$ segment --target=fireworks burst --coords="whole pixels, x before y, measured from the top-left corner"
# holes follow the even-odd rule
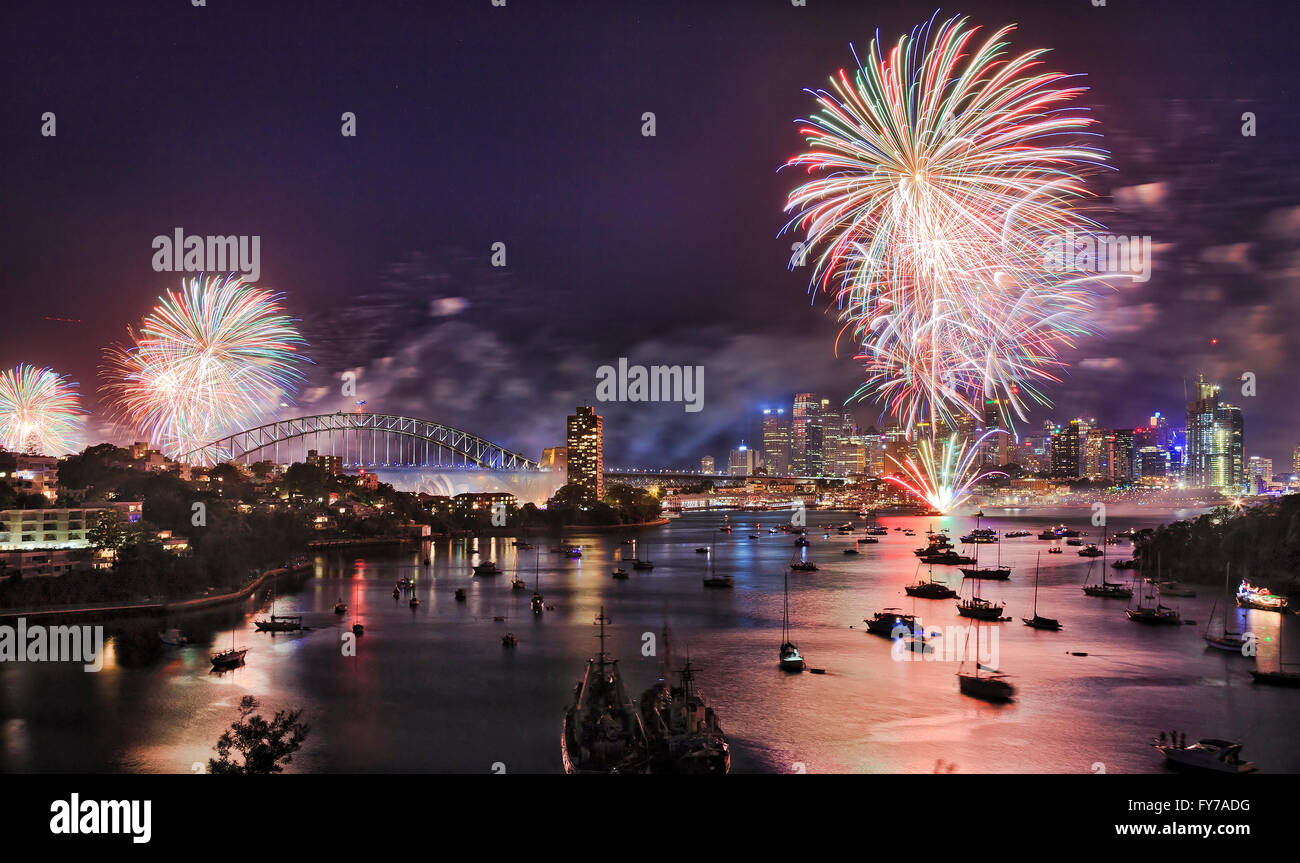
[[[1042,49],[1010,57],[1005,26],[980,44],[964,17],[955,17],[933,28],[933,19],[887,51],[875,39],[852,78],[841,69],[829,90],[810,91],[821,109],[800,128],[808,147],[786,163],[813,177],[790,192],[785,209],[793,217],[783,230],[799,229],[805,236],[802,253],[814,264],[809,289],[835,293],[845,332],[860,346],[868,378],[855,397],[875,396],[909,432],[920,421],[953,423],[962,412],[977,417],[985,399],[997,399],[1005,426],[1024,419],[1028,402],[1047,403],[1041,386],[1058,379],[1061,352],[1086,332],[1099,278],[1048,266],[1044,249],[1099,226],[1076,211],[1087,192],[1082,176],[1102,166],[1104,152],[1080,142],[1095,121],[1073,103],[1084,88],[1067,84],[1071,76],[1042,70]]]
[[[281,295],[250,285],[234,275],[195,277],[161,299],[129,344],[106,350],[106,384],[104,388],[120,417],[160,444],[168,455],[209,463],[223,456],[207,446],[218,437],[249,426],[291,394],[302,381],[300,348],[305,345],[292,320],[282,313]]]
[[[930,439],[922,439],[918,446],[918,460],[908,456],[901,462],[893,457],[889,457],[903,472],[904,476],[885,476],[886,480],[911,493],[928,504],[933,509],[946,514],[964,502],[974,484],[990,476],[1006,476],[1004,472],[996,470],[981,472],[974,462],[984,441],[994,435],[1007,433],[999,428],[986,432],[972,443],[960,443],[955,433],[941,447],[936,457],[935,448]]]
[[[59,455],[72,451],[83,422],[77,385],[51,369],[21,364],[13,369],[0,371],[0,445],[9,451]]]

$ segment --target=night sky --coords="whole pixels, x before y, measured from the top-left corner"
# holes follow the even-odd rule
[[[368,408],[445,421],[537,458],[542,446],[563,443],[565,413],[595,395],[595,368],[618,359],[705,367],[705,410],[687,414],[680,405],[606,404],[607,464],[692,465],[747,435],[754,411],[808,389],[843,400],[861,376],[824,297],[809,298],[805,272],[787,272],[790,237],[777,237],[793,176],[776,170],[801,144],[794,121],[813,109],[804,87],[819,87],[878,31],[888,43],[934,14],[933,4],[766,0],[738,2],[540,2],[284,3],[170,0],[150,3],[5,3],[0,15],[5,123],[0,131],[0,296],[5,310],[0,365],[47,364],[75,379],[94,410],[101,348],[121,338],[181,276],[152,271],[152,239],[181,225],[188,233],[261,235],[262,284],[283,292],[316,361],[295,411],[347,408],[337,376],[353,368]],[[1136,426],[1157,409],[1181,422],[1184,384],[1202,370],[1235,396],[1242,371],[1255,372],[1259,395],[1243,399],[1247,453],[1273,457],[1280,472],[1300,439],[1296,331],[1300,318],[1300,174],[1295,165],[1297,4],[1062,0],[944,6],[991,28],[1017,21],[1013,49],[1052,48],[1051,67],[1084,74],[1115,171],[1097,181],[1097,217],[1116,233],[1150,235],[1157,248],[1152,281],[1103,296],[1098,321],[1107,334],[1080,345],[1068,380],[1049,391],[1056,406],[1033,419],[1095,416],[1103,426]],[[87,441],[132,439],[93,415]],[[488,265],[494,242],[506,243],[508,267]],[[342,112],[357,114],[357,137],[340,135]],[[657,136],[641,136],[642,112],[656,112]],[[1257,136],[1241,136],[1242,112],[1257,114]],[[39,134],[45,111],[57,114],[57,137]],[[874,404],[857,408],[863,425],[877,420]]]

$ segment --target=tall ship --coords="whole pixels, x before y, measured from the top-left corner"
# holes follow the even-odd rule
[[[626,693],[618,668],[618,661],[609,657],[605,649],[605,626],[609,621],[602,606],[598,617],[600,649],[596,659],[588,659],[584,679],[575,686],[572,703],[564,715],[561,739],[562,762],[566,773],[644,773],[649,771],[650,755],[646,733],[640,717]]]
[[[664,656],[663,677],[642,694],[640,706],[642,722],[647,734],[651,772],[675,774],[729,774],[731,761],[729,744],[716,714],[695,686],[695,671],[688,657],[683,667],[678,671],[679,686],[671,685],[671,657],[668,628],[665,623],[663,638]]]

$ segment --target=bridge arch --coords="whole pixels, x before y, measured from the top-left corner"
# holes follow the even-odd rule
[[[540,468],[537,462],[485,439],[442,423],[397,415],[340,411],[278,420],[230,434],[182,456],[184,462],[233,461],[250,463],[268,458],[281,463],[281,455],[304,457],[309,450],[316,450],[319,455],[340,457],[345,466],[374,467],[470,468],[499,471],[535,471]]]

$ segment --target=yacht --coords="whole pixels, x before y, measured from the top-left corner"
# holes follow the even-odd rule
[[[1253,762],[1241,760],[1239,756],[1243,744],[1236,742],[1219,739],[1204,739],[1188,746],[1181,745],[1174,742],[1161,742],[1154,744],[1155,748],[1163,754],[1167,762],[1175,766],[1225,773],[1239,774],[1252,772],[1257,769]]]

